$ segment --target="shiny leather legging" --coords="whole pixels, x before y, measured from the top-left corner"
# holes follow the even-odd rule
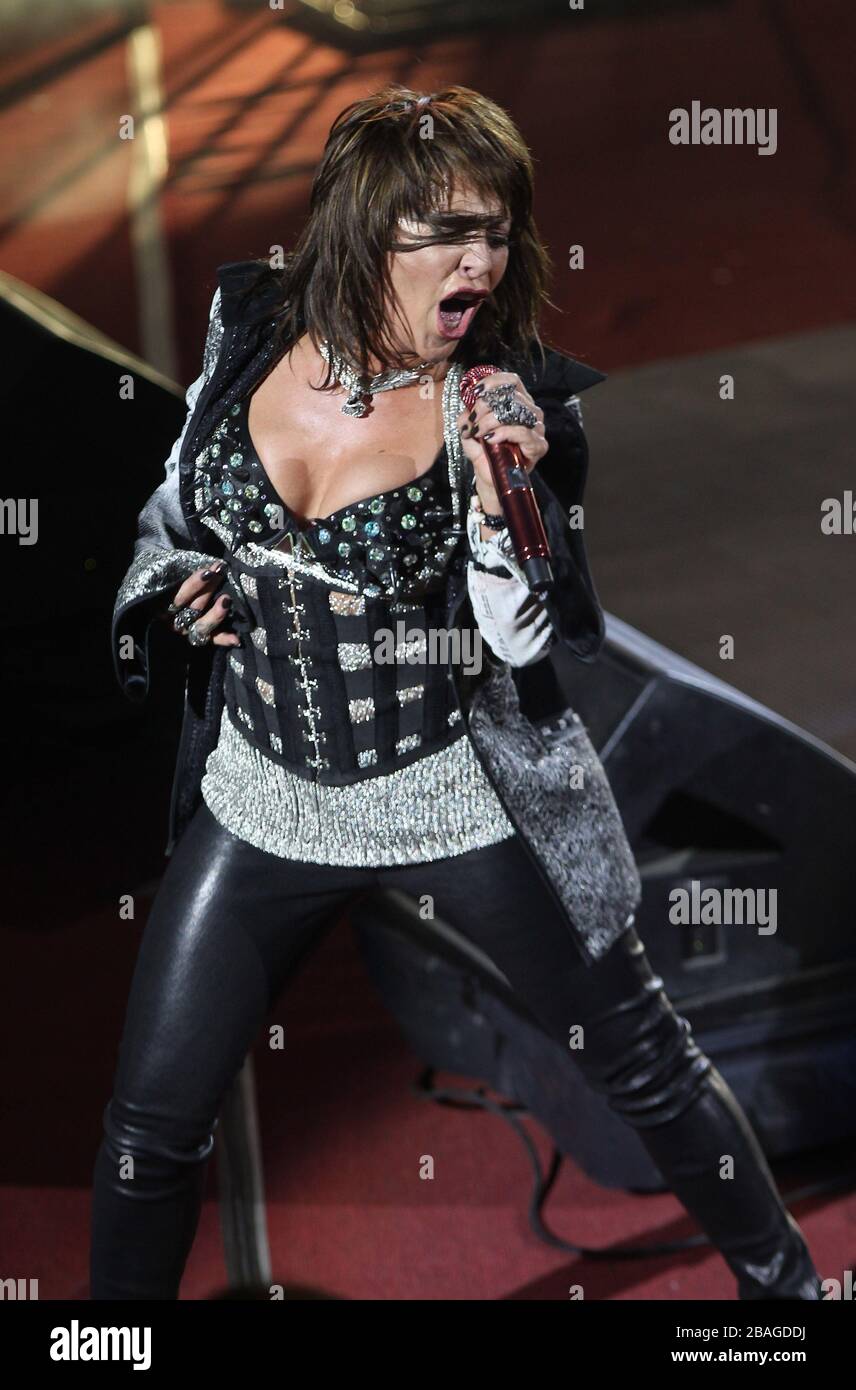
[[[762,1151],[731,1090],[693,1040],[686,1020],[675,1013],[633,927],[593,966],[581,960],[564,917],[516,836],[494,846],[428,863],[377,869],[320,866],[283,859],[255,848],[224,829],[202,803],[173,851],[146,924],[133,978],[115,1078],[94,1171],[91,1250],[92,1299],[175,1299],[198,1223],[206,1167],[219,1108],[280,989],[331,919],[356,893],[375,887],[396,888],[413,896],[433,895],[435,912],[491,958],[544,1029],[566,1047],[571,1026],[583,1024],[584,1046],[571,1054],[588,1081],[637,1132],[670,1187],[722,1254],[737,1277],[738,1298],[820,1297],[819,1281],[798,1228],[782,1204]],[[723,1155],[733,1156],[734,1177],[719,1176]]]

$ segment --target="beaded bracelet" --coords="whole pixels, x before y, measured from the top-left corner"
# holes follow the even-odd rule
[[[493,530],[500,531],[506,527],[507,523],[504,514],[490,514],[486,513],[479,497],[474,478],[471,487],[471,506],[480,516],[484,524]]]

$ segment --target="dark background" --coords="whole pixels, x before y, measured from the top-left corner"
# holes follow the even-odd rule
[[[853,488],[856,206],[852,80],[856,11],[844,0],[712,0],[708,3],[441,5],[362,5],[364,13],[407,20],[405,36],[332,23],[295,0],[283,13],[252,3],[115,4],[7,1],[0,83],[0,265],[5,296],[41,292],[153,369],[132,402],[115,407],[115,364],[94,366],[86,390],[54,360],[18,355],[8,342],[4,494],[43,497],[49,528],[7,584],[2,624],[16,682],[5,750],[9,836],[4,1027],[8,1033],[1,1201],[22,1275],[40,1277],[42,1297],[83,1296],[90,1175],[139,933],[161,860],[178,708],[168,685],[147,717],[157,736],[145,767],[137,756],[140,724],[111,683],[108,612],[129,556],[136,513],[156,482],[183,415],[179,393],[197,373],[216,265],[289,245],[303,221],[309,184],[331,120],[345,104],[393,78],[427,93],[450,81],[475,87],[507,106],[536,156],[538,223],[556,265],[546,339],[609,374],[582,402],[592,453],[585,522],[592,570],[605,608],[856,759],[853,538],[820,533],[821,502]],[[288,1025],[302,1053],[299,1068],[258,1051],[273,1260],[293,1277],[360,1298],[566,1297],[568,1283],[585,1281],[586,1297],[730,1298],[729,1272],[709,1249],[678,1260],[580,1268],[535,1243],[524,1227],[524,1158],[491,1123],[421,1106],[405,1093],[416,1062],[367,987],[346,935],[331,936],[287,1000]],[[690,1229],[671,1196],[619,1201],[568,1166],[552,1204],[575,1240],[670,1239]],[[692,104],[778,109],[778,151],[669,144],[668,112]],[[823,1274],[841,1278],[841,1230],[856,1223],[852,1198],[797,1210]],[[189,1266],[184,1296],[204,1297],[223,1277],[213,1199]],[[415,1183],[413,1154],[447,1154],[442,1183]],[[37,665],[15,669],[22,623],[40,622]],[[65,446],[45,457],[46,416],[66,427]],[[40,566],[38,612],[23,607],[32,565]],[[116,922],[119,892],[136,896],[136,922]],[[721,374],[735,376],[735,401],[719,400]],[[568,247],[585,247],[585,270],[568,269]],[[136,116],[136,140],[118,139],[121,117]],[[721,635],[735,637],[735,660],[719,660]],[[159,374],[173,383],[174,406],[163,408]]]

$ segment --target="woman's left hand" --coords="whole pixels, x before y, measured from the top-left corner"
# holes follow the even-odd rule
[[[519,445],[527,472],[531,471],[546,453],[549,447],[545,436],[544,413],[535,403],[517,374],[502,372],[481,378],[476,388],[478,395],[472,410],[463,408],[456,420],[464,452],[473,464],[477,489],[484,511],[495,514],[501,512],[501,504],[494,488],[492,475],[486,453],[480,441],[489,435],[488,443],[511,442]],[[533,427],[501,424],[492,410],[484,401],[484,393],[498,385],[514,384],[514,397],[531,410],[537,419]]]

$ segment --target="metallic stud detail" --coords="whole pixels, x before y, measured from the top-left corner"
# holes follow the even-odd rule
[[[396,754],[403,755],[416,748],[421,744],[421,733],[412,733],[396,741]]]
[[[332,612],[339,616],[358,616],[365,613],[365,602],[362,596],[334,590],[329,593],[329,606]]]
[[[353,723],[360,723],[368,721],[374,717],[375,710],[374,701],[372,697],[349,700],[349,710],[350,718]]]
[[[427,643],[426,635],[422,633],[418,637],[406,640],[395,647],[394,658],[396,663],[408,662],[417,655],[424,656],[426,651]]]
[[[372,663],[372,655],[370,647],[365,643],[354,643],[344,642],[338,644],[338,658],[341,668],[345,671],[356,671],[370,668]]]

